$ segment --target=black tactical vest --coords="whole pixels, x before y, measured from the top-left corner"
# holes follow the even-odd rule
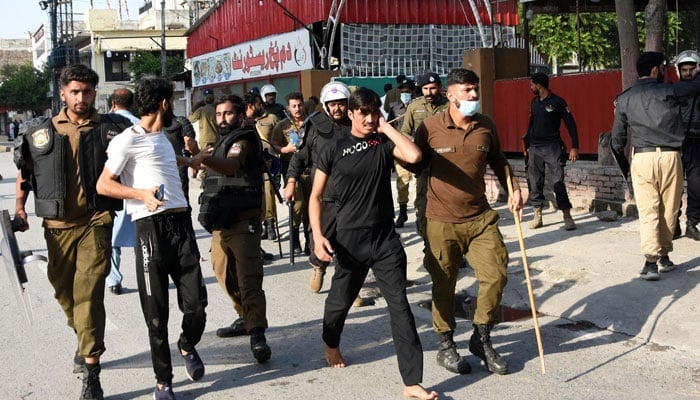
[[[201,225],[210,232],[215,229],[225,229],[231,226],[240,211],[255,208],[260,208],[262,204],[263,173],[264,167],[262,163],[262,146],[257,132],[249,127],[234,130],[226,135],[222,135],[214,147],[213,157],[226,158],[227,154],[233,143],[246,138],[254,147],[245,162],[245,169],[241,168],[232,176],[228,176],[209,168],[202,184],[203,190],[199,197],[200,211],[198,219]]]
[[[66,191],[73,188],[66,188],[65,165],[67,161],[67,136],[55,132],[51,119],[46,119],[43,123],[29,130],[18,139],[15,152],[15,162],[25,179],[29,178],[34,192],[36,216],[46,218],[59,219],[64,217]],[[92,130],[80,133],[78,160],[81,182],[89,211],[121,210],[124,200],[111,198],[97,194],[96,187],[97,180],[102,172],[107,156],[106,151],[109,140],[133,124],[127,119],[118,115],[102,114],[100,124]],[[33,166],[32,170],[28,172],[25,157],[29,157]]]

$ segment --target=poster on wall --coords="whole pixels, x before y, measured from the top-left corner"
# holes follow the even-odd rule
[[[303,28],[293,32],[267,37],[192,58],[192,82],[194,87],[219,83],[294,72],[313,68],[309,32]]]

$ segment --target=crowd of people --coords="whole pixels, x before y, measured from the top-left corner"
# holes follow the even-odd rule
[[[405,398],[438,399],[438,392],[423,387],[423,351],[407,294],[407,257],[397,229],[408,224],[409,182],[415,176],[415,227],[424,243],[423,265],[432,279],[432,320],[438,341],[437,364],[455,374],[468,374],[472,368],[453,340],[457,325],[454,308],[456,284],[464,256],[477,275],[478,295],[468,348],[493,374],[508,374],[508,361],[495,350],[490,338],[507,280],[508,253],[499,229],[499,216],[486,199],[484,176],[489,166],[503,187],[513,182],[507,207],[520,219],[525,199],[501,148],[495,122],[480,111],[480,79],[474,71],[460,68],[450,72],[444,80],[430,71],[413,80],[401,75],[382,99],[369,88],[351,88],[336,80],[326,84],[315,101],[299,92],[287,93],[284,105],[277,103],[277,90],[271,83],[247,93],[216,98],[210,88],[203,91],[204,102],[187,118],[174,116],[172,83],[163,78],[143,77],[132,91],[122,87],[112,94],[109,113],[99,114],[95,107],[97,73],[78,63],[65,68],[60,75],[61,97],[66,106],[56,116],[35,122],[17,140],[15,160],[18,168],[15,215],[24,231],[29,228],[25,204],[33,191],[35,215],[42,218],[48,254],[47,276],[77,340],[73,372],[83,375],[80,399],[103,399],[100,358],[105,350],[105,292],[122,293],[121,248],[133,247],[139,299],[147,329],[156,384],[153,395],[156,400],[175,398],[169,340],[169,281],[175,285],[182,322],[177,344],[189,380],[196,381],[205,375],[205,365],[197,350],[206,326],[207,295],[188,192],[191,177],[201,182],[197,223],[211,234],[211,261],[217,282],[233,303],[234,322],[215,331],[218,337],[250,336],[250,353],[258,363],[266,363],[274,354],[264,335],[268,326],[263,264],[269,256],[262,249],[261,240],[279,240],[276,197],[292,205],[289,232],[295,255],[309,255],[309,291],[320,293],[328,267],[335,263],[324,308],[322,336],[325,359],[332,369],[346,366],[340,347],[345,320],[371,269],[386,302]],[[632,142],[631,177],[639,209],[641,245],[645,261],[640,277],[652,281],[675,267],[669,256],[681,206],[684,172],[688,180],[686,235],[698,241],[700,214],[697,156],[700,131],[698,53],[679,59],[680,84],[660,84],[665,59],[660,53],[646,52],[637,61],[638,83],[617,97],[611,147],[621,155],[628,139]],[[557,208],[563,212],[565,230],[576,229],[564,181],[564,160],[578,160],[578,141],[575,120],[564,99],[551,92],[547,75],[535,74],[530,78],[533,94],[525,155],[528,162],[529,201],[535,211],[530,229],[541,228],[545,173],[552,174]],[[563,120],[573,142],[567,153],[558,131]],[[398,211],[394,206],[391,177],[395,170]]]

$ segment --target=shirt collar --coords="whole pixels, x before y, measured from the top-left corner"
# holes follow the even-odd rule
[[[84,122],[80,124],[75,125],[81,126],[88,125],[98,125],[100,122],[100,115],[96,109],[92,108],[91,113],[89,119]],[[68,116],[66,107],[64,107],[59,113],[56,117],[55,121],[57,124],[70,123],[75,124]]]

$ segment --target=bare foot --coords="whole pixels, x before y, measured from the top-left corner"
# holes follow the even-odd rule
[[[335,368],[344,368],[346,365],[339,348],[330,348],[328,345],[324,344],[324,348],[325,356],[327,362],[330,367]]]
[[[405,386],[403,392],[404,397],[411,398],[415,398],[423,400],[438,400],[438,393],[434,391],[429,392],[420,385],[416,384],[417,385]]]

